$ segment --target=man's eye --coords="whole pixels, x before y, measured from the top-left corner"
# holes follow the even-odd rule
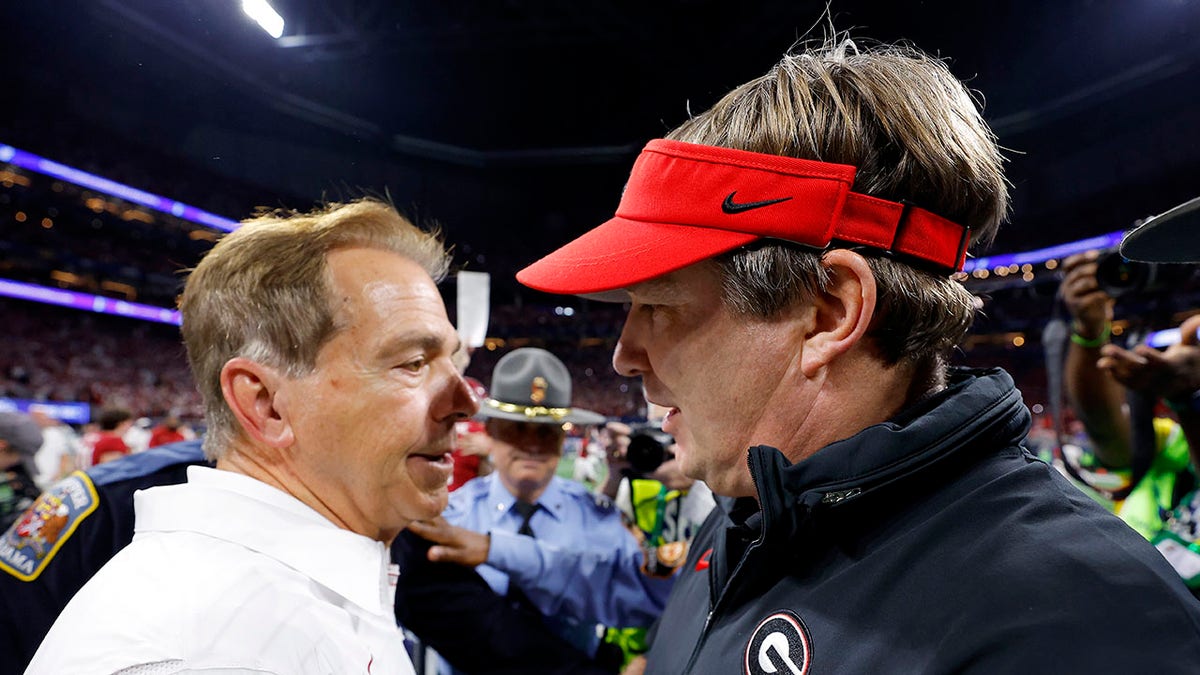
[[[398,368],[412,372],[419,372],[427,363],[426,359],[423,356],[422,358],[414,359],[399,365]]]

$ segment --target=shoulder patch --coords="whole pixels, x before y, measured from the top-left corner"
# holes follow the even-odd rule
[[[745,646],[743,675],[764,675],[768,674],[807,675],[811,670],[813,651],[811,635],[803,621],[793,611],[780,609],[770,614],[759,623]]]
[[[84,472],[75,472],[43,493],[0,538],[0,570],[24,581],[34,581],[82,521],[98,507],[99,499],[91,479]]]

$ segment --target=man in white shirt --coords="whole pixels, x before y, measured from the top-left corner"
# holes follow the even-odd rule
[[[479,405],[451,358],[460,346],[435,284],[446,272],[449,258],[437,237],[416,228],[384,203],[364,200],[307,214],[268,214],[250,220],[215,246],[191,274],[181,300],[184,338],[193,373],[205,400],[209,428],[204,450],[217,468],[190,467],[187,484],[152,488],[135,495],[136,537],[72,599],[40,647],[26,673],[173,673],[197,671],[272,673],[413,673],[392,609],[397,571],[390,562],[388,545],[411,520],[433,518],[445,508],[454,423],[473,414]]]

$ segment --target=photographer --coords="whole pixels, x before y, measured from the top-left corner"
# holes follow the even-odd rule
[[[688,542],[713,505],[712,493],[705,484],[683,474],[674,455],[675,440],[662,431],[659,423],[651,422],[634,426],[619,422],[609,422],[602,431],[606,449],[608,476],[600,491],[614,502],[621,511],[627,524],[641,543],[646,554],[647,568],[656,576],[670,576],[686,555]]]
[[[1200,325],[1200,317],[1192,317],[1181,326],[1182,341],[1161,352],[1143,344],[1127,350],[1110,343],[1115,300],[1101,285],[1097,272],[1102,253],[1093,250],[1064,260],[1063,300],[1072,317],[1071,336],[1065,367],[1066,391],[1071,404],[1094,443],[1093,457],[1084,457],[1081,463],[1133,483],[1113,492],[1125,492],[1124,497],[1108,504],[1118,516],[1148,539],[1154,540],[1164,527],[1164,516],[1172,511],[1195,485],[1195,457],[1189,458],[1189,440],[1194,449],[1200,439],[1192,404],[1194,392],[1200,388],[1200,350],[1196,345],[1196,330]],[[1143,471],[1130,471],[1136,463],[1133,438],[1136,431],[1126,402],[1128,390],[1153,400],[1160,399],[1177,412],[1183,426],[1166,417],[1154,417],[1154,456]]]
[[[657,577],[672,577],[686,560],[692,537],[715,504],[712,493],[705,484],[683,474],[675,455],[675,440],[661,430],[661,418],[667,411],[649,403],[651,422],[635,425],[609,421],[601,430],[601,439],[606,448],[607,478],[599,491],[615,502],[626,526],[634,535],[643,550],[645,573]],[[646,628],[608,628],[605,640],[620,647],[628,660],[647,651]]]

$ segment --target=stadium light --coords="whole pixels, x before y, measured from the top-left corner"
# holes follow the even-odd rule
[[[266,32],[277,40],[282,36],[284,27],[284,18],[265,0],[242,0],[242,8],[245,14],[251,18]]]

